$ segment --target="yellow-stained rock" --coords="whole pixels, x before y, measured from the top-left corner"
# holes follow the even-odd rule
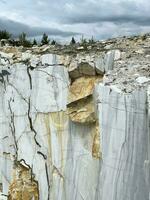
[[[67,67],[70,63],[71,61],[71,59],[72,57],[68,55],[63,56],[65,55],[57,55],[58,63],[63,65]]]
[[[97,82],[102,80],[102,76],[92,76],[94,77],[90,76],[92,77],[83,77],[76,79],[70,87],[68,100],[68,104],[79,100],[84,98],[92,94],[94,87],[95,83],[97,83]]]
[[[102,154],[100,146],[100,131],[98,122],[96,122],[95,130],[93,140],[92,152],[92,156],[97,159],[100,159],[102,156]]]
[[[84,99],[82,99],[76,102],[69,105],[68,108],[68,113],[70,118],[73,122],[84,123],[91,123],[95,122],[95,114],[94,105],[92,97],[92,95]]]
[[[11,184],[10,185],[9,189],[8,200],[30,200],[34,199],[35,200],[39,200],[39,196],[38,185],[37,181],[35,181],[32,173],[30,168],[28,168],[24,166],[19,163],[18,162],[15,166],[13,173],[13,180]]]
[[[58,133],[65,130],[67,122],[68,122],[68,117],[66,113],[62,111],[58,112],[54,112],[50,113],[50,123],[56,128]]]
[[[19,51],[17,47],[12,47],[11,46],[3,48],[3,52],[8,53],[18,54],[19,52]]]

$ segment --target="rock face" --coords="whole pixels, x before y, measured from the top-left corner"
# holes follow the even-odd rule
[[[149,199],[150,186],[150,182],[149,149],[149,124],[148,109],[145,105],[147,104],[147,90],[145,89],[138,90],[130,94],[121,94],[115,91],[111,90],[111,88],[103,86],[99,86],[97,89],[99,94],[99,122],[101,125],[100,129],[102,140],[102,154],[103,162],[101,172],[101,188],[100,199],[106,200],[108,199],[112,200],[127,199],[139,200],[144,199]]]
[[[118,67],[104,77],[104,83],[97,85],[96,89],[99,119],[101,138],[101,148],[103,161],[100,176],[101,185],[100,186],[101,190],[98,197],[103,200],[111,199],[112,200],[127,199],[138,200],[143,199],[145,200],[150,198],[150,162],[149,164],[150,156],[150,119],[149,108],[150,102],[149,100],[150,70],[149,66],[145,64],[146,60],[144,60],[142,66],[138,65],[122,68]]]
[[[68,113],[71,119],[71,121],[82,123],[91,123],[96,122],[95,112],[95,108],[94,101],[92,96],[95,84],[99,81],[102,80],[102,77],[98,76],[92,77],[87,76],[89,77],[82,77],[75,80],[70,87],[68,97]]]
[[[16,162],[14,172],[12,179],[14,181],[10,184],[8,198],[9,200],[20,199],[33,199],[37,200],[39,199],[38,182],[35,181],[31,171],[32,170],[25,167],[19,163],[18,165]]]
[[[50,55],[48,57],[42,58],[42,64],[33,69],[28,62],[11,65],[6,64],[1,67],[1,107],[0,107],[2,115],[0,124],[1,128],[1,150],[2,154],[1,161],[1,171],[2,193],[9,196],[9,199],[19,199],[21,194],[23,200],[34,198],[44,199],[64,199],[79,198],[77,199],[86,198],[93,199],[96,192],[94,189],[97,184],[97,178],[100,164],[99,157],[99,151],[95,119],[89,125],[87,113],[83,122],[81,114],[77,121],[77,125],[67,113],[67,108],[70,83],[67,68],[61,65],[57,65],[56,56],[54,55],[51,64]],[[20,172],[16,169],[15,173],[20,173],[15,176],[13,168],[15,161],[22,162],[25,167]],[[91,96],[89,100],[92,106],[92,92],[94,88],[95,77],[91,84],[90,88],[86,88],[86,94]],[[26,168],[31,169],[34,176],[33,181],[29,180],[29,173]],[[89,115],[94,115],[94,106],[89,111]],[[92,176],[92,180],[87,184],[88,176]],[[93,186],[93,190],[87,194],[87,187],[89,191]],[[82,100],[86,95],[80,97]],[[20,186],[24,181],[26,184]],[[48,60],[49,65],[45,64]],[[35,194],[36,190],[40,192]],[[89,81],[86,82],[88,87]],[[91,80],[89,77],[85,79]],[[35,181],[38,185],[34,185]],[[72,99],[76,101],[79,99]],[[83,123],[87,120],[86,124]],[[81,180],[78,178],[80,176]]]
[[[150,200],[150,132],[150,81],[149,54],[147,48],[141,48],[141,44],[148,41],[148,36],[144,39],[127,38],[125,44],[131,43],[132,48],[136,42],[135,49],[124,50],[124,39],[109,41],[98,43],[97,49],[101,47],[101,51],[96,53],[91,52],[72,54],[65,54],[62,49],[63,54],[49,52],[49,47],[37,48],[33,48],[28,50],[12,47],[2,47],[0,54],[0,111],[1,111],[0,122],[0,199],[5,200],[106,200]],[[115,48],[111,49],[113,44]]]

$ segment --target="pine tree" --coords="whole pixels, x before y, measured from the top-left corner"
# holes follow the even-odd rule
[[[86,45],[87,44],[87,40],[85,39],[83,35],[82,36],[81,41],[81,45]]]
[[[42,37],[41,44],[42,45],[50,44],[49,43],[48,34],[47,36],[45,32]]]
[[[0,40],[3,39],[10,39],[11,37],[11,35],[8,31],[4,30],[0,30]]]
[[[31,47],[32,46],[30,41],[26,39],[27,35],[26,37],[26,33],[22,32],[19,36],[19,44],[25,47]]]
[[[92,44],[96,43],[95,42],[93,35],[91,39],[89,39],[89,43]]]
[[[56,43],[56,41],[54,40],[52,40],[51,45],[55,45]]]
[[[38,44],[37,43],[37,42],[35,38],[34,38],[33,42],[33,46]]]
[[[26,33],[22,32],[19,36],[19,40],[21,44],[25,44],[24,43],[26,40]]]
[[[73,36],[70,43],[72,45],[76,43],[75,39],[74,38]]]

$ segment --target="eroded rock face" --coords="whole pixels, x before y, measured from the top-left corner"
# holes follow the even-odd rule
[[[20,199],[25,200],[29,199],[28,200],[32,199],[37,200],[39,199],[39,197],[38,182],[34,180],[34,177],[32,173],[31,169],[28,168],[18,163],[14,167],[13,173],[12,182],[9,187],[9,189],[8,200],[18,200]]]
[[[96,121],[95,132],[93,140],[92,152],[92,156],[97,159],[101,159],[102,157],[101,145],[100,138],[100,129],[98,120]]]
[[[68,100],[68,106],[67,104],[68,110],[68,114],[73,122],[86,123],[92,123],[96,122],[95,112],[95,108],[94,101],[92,96],[95,85],[97,82],[102,81],[102,77],[100,76],[96,76],[94,77],[90,76],[87,76],[76,79],[73,83],[72,83],[69,89]]]
[[[92,46],[91,52],[83,52],[84,48],[76,47],[75,53],[66,54],[64,48],[60,47],[51,51],[51,46],[37,47],[26,50],[24,48],[6,47],[0,50],[0,110],[1,111],[0,122],[0,199],[21,200],[84,200],[148,200],[150,193],[149,139],[150,137],[149,125],[150,121],[150,88],[149,53],[147,48],[141,46],[149,41],[148,37],[142,39],[138,37],[132,38],[123,38],[104,41]],[[133,47],[127,49],[127,45]],[[58,52],[62,52],[61,56]]]
[[[54,54],[53,62],[49,65],[40,63],[33,68],[31,66],[31,60],[24,63],[10,64],[1,66],[1,81],[0,85],[1,99],[0,107],[3,117],[0,124],[2,132],[1,139],[0,151],[4,155],[0,158],[2,164],[0,167],[1,170],[2,194],[9,195],[10,199],[20,198],[20,194],[25,199],[30,199],[34,192],[35,186],[29,181],[29,171],[23,171],[16,179],[13,174],[14,170],[13,167],[15,162],[25,161],[32,171],[38,184],[39,196],[33,198],[65,200],[73,198],[86,198],[87,192],[87,182],[79,181],[74,175],[81,177],[81,180],[88,179],[89,175],[93,177],[88,186],[89,192],[91,187],[95,188],[97,184],[97,178],[100,164],[99,157],[99,150],[96,129],[96,124],[91,115],[94,115],[94,107],[86,106],[89,111],[89,116],[85,116],[86,124],[82,123],[83,118],[79,117],[78,123],[71,119],[67,113],[68,95],[70,91],[69,86],[70,82],[66,66],[56,64],[56,57]],[[92,94],[95,84],[99,78],[92,78],[88,77],[82,79],[90,85],[85,95],[89,96],[90,103],[94,104],[92,98]],[[93,199],[97,192],[93,189],[88,198]],[[92,119],[92,124],[87,123]],[[17,167],[14,173],[18,173]],[[82,95],[81,100],[85,97]],[[22,182],[26,182],[25,186]],[[93,167],[95,170],[93,173]]]
[[[88,55],[77,55],[77,56],[70,60],[70,64],[68,66],[69,76],[73,79],[75,79],[86,75],[91,76],[102,75],[106,72],[113,69],[114,65],[114,61],[119,60],[121,57],[121,52],[118,50],[112,50],[105,53],[103,53],[99,55],[90,54]]]
[[[149,127],[150,123],[149,112],[149,91],[150,79],[149,81],[150,74],[149,65],[146,64],[147,60],[140,58],[141,66],[139,64],[128,67],[127,64],[131,62],[129,59],[124,67],[116,66],[116,68],[105,76],[103,84],[98,84],[96,88],[98,110],[101,138],[101,145],[103,163],[102,165],[100,178],[101,182],[99,186],[101,190],[99,198],[103,200],[108,200],[106,199],[114,200],[127,199],[132,200],[149,199],[150,191],[150,170],[149,159],[150,161],[149,142],[150,132]]]
[[[92,123],[96,121],[95,112],[95,107],[94,102],[91,94],[90,96],[74,102],[74,103],[69,104],[68,109],[68,114],[71,120],[75,122],[84,123]]]
[[[150,169],[149,162],[150,155],[149,154],[149,122],[148,107],[144,105],[148,104],[147,97],[147,88],[142,89],[135,91],[130,94],[123,94],[113,90],[109,87],[101,85],[97,88],[99,95],[99,123],[101,124],[100,129],[102,140],[102,156],[103,162],[101,172],[101,182],[100,186],[101,190],[99,199],[105,200],[109,199],[112,200],[129,199],[138,200],[145,199],[143,200],[149,199],[150,189],[150,177],[149,173]]]
[[[75,80],[70,87],[69,91],[68,104],[72,103],[87,97],[91,95],[92,95],[94,87],[96,83],[97,82],[103,79],[101,78],[103,77],[96,76],[94,77],[82,77]]]

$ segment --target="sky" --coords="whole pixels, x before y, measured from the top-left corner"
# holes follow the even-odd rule
[[[114,37],[125,35],[130,35],[148,32],[150,32],[150,0],[0,0],[0,29],[5,29],[12,33],[14,36],[18,36],[20,32],[26,32],[29,37],[40,37],[44,32],[48,34],[50,38],[54,39],[55,38],[65,40],[73,36],[76,38],[81,38],[82,35],[88,38],[93,37],[98,40]]]

